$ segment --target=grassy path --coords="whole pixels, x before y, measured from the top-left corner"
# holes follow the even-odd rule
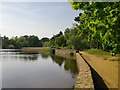
[[[99,74],[101,76],[108,87],[109,88],[118,88],[118,62],[119,64],[118,59],[117,61],[118,57],[116,56],[112,57],[109,53],[99,50],[89,50],[87,51],[83,51],[81,52],[83,56],[88,62]]]

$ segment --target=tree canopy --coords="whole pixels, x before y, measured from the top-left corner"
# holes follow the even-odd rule
[[[120,18],[120,2],[76,2],[73,0],[73,2],[70,2],[74,10],[83,10],[84,12],[85,13],[80,13],[78,17],[75,18],[75,21],[79,23],[80,23],[77,28],[79,28],[80,34],[78,35],[83,36],[84,36],[84,39],[87,39],[88,43],[89,43],[91,48],[95,48],[95,47],[99,49],[100,48],[101,48],[108,51],[112,50],[114,52],[120,52],[119,47],[120,49],[120,28],[119,24]]]

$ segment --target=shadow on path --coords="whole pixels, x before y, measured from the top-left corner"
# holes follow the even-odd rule
[[[81,54],[80,55],[85,61],[88,65],[90,67],[93,80],[95,90],[109,90],[107,86],[104,82],[104,81],[100,75],[95,71],[85,59]]]

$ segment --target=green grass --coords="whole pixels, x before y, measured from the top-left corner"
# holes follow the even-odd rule
[[[90,50],[86,50],[84,51],[90,54],[94,55],[100,58],[103,58],[104,60],[108,60],[108,59],[111,61],[120,61],[120,54],[115,55],[117,56],[112,56],[110,52],[107,52],[101,49],[88,49]],[[111,58],[113,57],[113,59],[110,59]]]
[[[35,52],[45,54],[50,54],[50,48],[48,47],[28,47],[26,48],[22,48],[21,51],[30,52]]]
[[[87,53],[99,56],[111,56],[110,52],[103,51],[102,49],[88,49],[90,50],[85,50],[86,53],[87,51]]]

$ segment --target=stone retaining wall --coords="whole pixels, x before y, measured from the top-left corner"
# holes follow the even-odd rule
[[[77,90],[81,89],[85,89],[85,88],[90,90],[94,90],[94,85],[91,72],[90,67],[88,65],[81,56],[80,53],[76,53],[76,51],[75,50],[71,50],[70,48],[70,50],[66,49],[66,50],[59,49],[55,49],[55,55],[57,55],[65,58],[69,58],[74,59],[72,58],[76,59],[77,64],[79,72],[77,77],[76,82],[74,86],[74,89]],[[72,57],[70,57],[70,53],[73,52],[74,54],[74,56]]]
[[[67,49],[63,50],[65,49],[55,49],[55,55],[59,56],[70,59],[75,59],[75,53],[76,55],[75,50],[69,49]],[[70,56],[71,51],[73,54],[73,56]]]
[[[76,89],[80,88],[84,88],[82,89],[87,88],[88,89],[89,87],[89,90],[93,90],[94,88],[93,80],[92,77],[90,68],[84,60],[79,53],[76,53],[76,59],[79,72],[79,74],[78,74],[74,88]]]

